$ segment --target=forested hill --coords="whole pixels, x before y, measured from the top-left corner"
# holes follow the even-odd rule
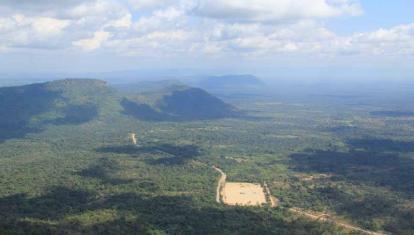
[[[46,125],[76,125],[91,121],[105,114],[118,115],[128,115],[142,120],[161,121],[198,120],[232,117],[236,115],[235,108],[201,89],[182,86],[170,86],[144,93],[140,92],[126,94],[111,88],[104,81],[89,79],[66,79],[55,81],[21,86],[0,88],[0,141],[11,138],[23,137],[28,133],[40,131]]]
[[[131,115],[144,120],[170,121],[189,120],[198,120],[213,119],[231,117],[235,117],[239,115],[235,108],[216,97],[199,88],[195,88],[179,85],[166,87],[156,92],[155,91],[140,94],[126,98],[121,102],[127,114]]]
[[[90,121],[98,116],[99,112],[106,107],[105,103],[109,102],[112,92],[103,81],[88,79],[68,79],[56,81],[13,87],[8,87],[0,88],[0,140],[16,137],[20,137],[30,132],[37,132],[44,124],[79,124]]]

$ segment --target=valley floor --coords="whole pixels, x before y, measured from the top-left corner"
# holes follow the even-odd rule
[[[223,94],[223,99],[244,111],[246,116],[232,118],[184,120],[165,119],[156,121],[138,119],[126,112],[121,103],[123,97],[101,98],[109,97],[106,90],[101,91],[102,95],[88,91],[104,84],[89,81],[91,88],[64,90],[65,97],[55,102],[49,102],[49,97],[55,97],[55,92],[47,93],[46,101],[36,100],[47,112],[37,115],[33,122],[15,131],[6,132],[10,126],[0,126],[0,234],[132,234],[233,234],[237,231],[242,234],[362,234],[370,230],[374,234],[414,234],[414,117],[402,112],[389,112],[399,107],[414,110],[406,101],[414,99],[411,91],[408,98],[400,99],[401,94],[384,96],[384,91],[373,91],[363,95],[323,96],[313,95],[322,89],[312,89],[308,95],[301,94],[303,87],[297,87],[299,92],[279,90],[280,94],[270,97]],[[265,196],[271,193],[277,206],[224,206],[220,193],[226,181],[263,183]],[[20,120],[27,124],[31,113],[38,114],[38,109],[24,108],[29,113]],[[128,133],[135,133],[138,145],[134,145]],[[92,101],[96,103],[98,109],[90,109]],[[24,107],[30,100],[23,100],[20,107]],[[50,111],[47,105],[52,105],[56,110]],[[65,88],[72,81],[64,81]],[[273,202],[266,197],[267,205]],[[38,93],[36,86],[32,93]],[[86,115],[76,115],[78,111]]]

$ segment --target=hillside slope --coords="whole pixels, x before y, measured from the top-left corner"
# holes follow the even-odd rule
[[[141,120],[162,121],[172,121],[201,120],[233,117],[237,115],[235,108],[203,90],[198,88],[193,88],[180,85],[173,85],[135,94],[131,91],[114,92],[104,81],[89,79],[66,79],[55,81],[21,86],[0,88],[0,141],[23,137],[27,134],[42,131],[46,125],[76,125],[83,124],[108,114],[112,115],[115,119],[123,109],[123,113]]]
[[[0,88],[0,140],[17,137],[21,137],[28,133],[39,131],[44,124],[79,124],[87,122],[97,117],[99,113],[104,106],[103,104],[109,99],[111,92],[104,81],[88,79],[68,79],[56,81],[22,86]]]
[[[196,120],[217,119],[219,118],[234,117],[238,115],[238,113],[234,107],[226,103],[214,96],[201,89],[183,86],[171,86],[156,92],[144,93],[123,99],[122,104],[125,113],[133,116],[139,119],[157,121],[173,121]]]

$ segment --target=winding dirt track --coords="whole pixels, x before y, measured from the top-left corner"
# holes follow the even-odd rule
[[[131,140],[133,145],[136,145],[137,144],[137,140],[136,135],[135,133],[130,133],[129,136]]]
[[[270,189],[269,188],[266,182],[264,182],[263,185],[266,191],[266,196],[269,200],[271,208],[272,206],[273,208],[278,206],[277,199],[271,195]]]
[[[339,222],[333,219],[326,217],[329,215],[325,214],[320,214],[320,215],[309,212],[303,211],[302,209],[298,208],[290,208],[289,211],[307,218],[324,222],[331,222],[337,225],[346,229],[355,231],[370,235],[386,235],[385,233],[377,232],[375,232],[363,229],[350,224]]]
[[[340,222],[334,219],[330,218],[328,214],[318,214],[310,212],[305,211],[299,208],[294,207],[289,209],[290,212],[294,213],[312,220],[315,220],[323,222],[330,222],[335,224],[346,229],[370,235],[387,235],[386,233],[369,231],[353,225],[346,223]],[[221,203],[221,191],[224,186],[226,182],[227,175],[219,168],[215,167],[217,166],[212,166],[212,168],[219,172],[221,175],[219,180],[218,183],[216,191],[216,201],[217,203]],[[266,183],[264,183],[265,188],[267,193],[271,200],[271,206],[276,208],[277,204],[277,203],[271,199],[270,191]]]
[[[220,169],[215,166],[213,166],[213,170],[214,169],[220,173],[221,175],[219,180],[218,183],[216,191],[216,202],[219,203],[221,202],[220,199],[221,198],[220,195],[221,190],[224,186],[226,181],[227,175]]]

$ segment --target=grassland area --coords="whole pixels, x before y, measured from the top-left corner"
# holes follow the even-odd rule
[[[414,116],[373,115],[369,112],[393,110],[400,106],[411,110],[399,98],[401,94],[388,96],[383,103],[376,92],[367,97],[351,96],[327,97],[323,94],[284,94],[280,93],[267,96],[228,95],[218,92],[217,95],[244,112],[246,116],[206,120],[160,121],[141,120],[123,113],[122,107],[114,102],[107,102],[96,118],[80,122],[46,123],[41,130],[0,139],[0,234],[54,233],[67,234],[85,233],[136,234],[360,234],[329,222],[312,220],[291,212],[291,208],[330,214],[338,220],[372,231],[383,231],[394,234],[414,234]],[[279,198],[278,207],[250,207],[228,206],[216,202],[216,189],[219,175],[211,165],[217,165],[226,172],[228,181],[253,183],[266,181],[273,196]],[[136,133],[137,146],[131,145],[130,133]]]

